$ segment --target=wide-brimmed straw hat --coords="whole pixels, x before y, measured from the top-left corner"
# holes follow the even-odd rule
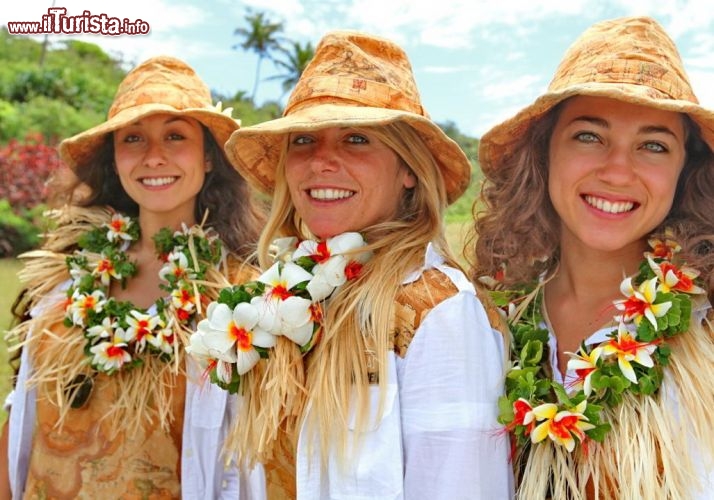
[[[213,106],[209,88],[186,63],[173,57],[159,56],[147,60],[129,72],[119,86],[112,105],[108,113],[107,121],[63,141],[60,145],[60,156],[67,165],[73,169],[89,160],[103,141],[106,134],[153,114],[160,113],[189,116],[196,119],[208,128],[220,146],[224,145],[231,133],[239,127],[240,123],[229,116],[230,110],[221,111],[220,105]]]
[[[499,168],[514,152],[515,146],[534,123],[561,101],[576,95],[600,96],[649,107],[688,114],[701,128],[703,138],[714,150],[714,112],[701,107],[693,91],[676,46],[659,23],[649,17],[627,17],[600,22],[587,29],[568,49],[545,94],[511,118],[489,130],[480,140],[479,159],[482,170],[486,173]]]
[[[355,31],[334,31],[325,35],[316,47],[314,58],[305,69],[289,99],[282,118],[243,128],[234,132],[226,145],[226,152],[231,162],[248,181],[264,193],[272,193],[275,183],[275,172],[282,150],[286,146],[288,133],[299,131],[309,131],[332,127],[368,127],[384,125],[395,122],[406,122],[418,133],[434,156],[444,178],[449,204],[457,199],[467,188],[470,178],[470,165],[464,152],[430,118],[422,106],[410,63],[405,52],[394,43],[386,39]]]

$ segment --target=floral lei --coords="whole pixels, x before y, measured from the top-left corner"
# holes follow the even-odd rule
[[[223,289],[218,299],[208,305],[205,319],[199,322],[186,351],[198,360],[210,381],[233,394],[238,391],[242,375],[250,371],[261,358],[268,358],[270,349],[276,345],[278,335],[284,336],[299,345],[303,355],[318,343],[322,329],[323,305],[339,286],[358,277],[364,264],[372,255],[368,252],[357,253],[358,249],[367,245],[359,233],[350,232],[323,241],[305,240],[300,242],[295,238],[281,238],[274,241],[272,247],[275,253],[276,262],[256,280]]]
[[[694,283],[699,274],[676,257],[681,247],[669,237],[662,241],[654,238],[648,242],[653,251],[645,253],[637,275],[624,279],[619,288],[626,298],[613,302],[620,314],[613,317],[619,326],[608,335],[609,339],[595,346],[587,346],[583,343],[577,353],[571,353],[567,368],[575,372],[577,379],[566,387],[552,380],[544,366],[547,362],[545,351],[549,335],[542,315],[540,286],[518,291],[493,291],[492,296],[498,305],[508,311],[507,316],[512,334],[511,366],[506,377],[506,395],[499,400],[499,420],[513,436],[516,448],[546,442],[546,438],[572,452],[578,443],[587,449],[588,439],[601,442],[612,427],[602,419],[603,407],[613,408],[620,404],[626,392],[647,396],[655,394],[662,383],[663,367],[667,365],[670,352],[667,340],[688,330],[692,307],[691,295],[706,292]]]
[[[81,328],[86,341],[84,350],[94,370],[108,374],[142,365],[145,355],[152,355],[165,362],[173,361],[178,347],[176,333],[179,327],[187,325],[194,319],[204,287],[195,282],[202,280],[209,266],[214,266],[220,261],[222,252],[220,239],[208,238],[199,226],[185,227],[173,234],[168,228],[163,228],[153,237],[159,256],[165,264],[158,273],[164,283],[159,287],[169,293],[155,302],[155,312],[138,307],[129,301],[118,301],[109,296],[111,281],[117,281],[124,287],[127,279],[135,275],[137,271],[136,265],[130,261],[126,252],[131,243],[139,239],[140,229],[136,220],[119,214],[113,214],[111,221],[84,233],[78,241],[79,250],[65,259],[72,281],[67,291],[64,324]]]

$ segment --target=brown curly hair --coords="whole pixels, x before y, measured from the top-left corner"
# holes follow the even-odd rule
[[[552,205],[548,193],[548,170],[549,140],[565,100],[560,103],[531,125],[514,149],[514,154],[504,160],[499,166],[484,173],[480,202],[473,205],[475,223],[470,243],[474,251],[469,255],[472,279],[498,276],[503,283],[510,285],[531,283],[544,273],[554,270],[559,260],[559,240],[560,220]],[[683,249],[684,255],[690,265],[698,269],[707,288],[710,302],[714,297],[714,157],[712,146],[704,142],[698,125],[685,114],[686,154],[685,165],[680,175],[671,211],[651,236],[663,236],[665,228],[670,228]]]

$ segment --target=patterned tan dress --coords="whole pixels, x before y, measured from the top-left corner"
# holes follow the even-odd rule
[[[37,419],[25,492],[26,499],[61,499],[76,498],[99,499],[115,498],[128,499],[167,499],[180,498],[180,469],[181,443],[185,394],[185,377],[181,375],[173,379],[172,415],[168,433],[158,425],[146,422],[137,429],[122,430],[117,433],[106,416],[111,403],[119,397],[122,389],[120,377],[98,374],[91,394],[83,408],[70,409],[61,427],[56,426],[59,419],[58,408],[42,396],[43,388],[38,387]],[[40,352],[52,341],[47,339],[40,348]],[[61,325],[55,331],[62,331]]]

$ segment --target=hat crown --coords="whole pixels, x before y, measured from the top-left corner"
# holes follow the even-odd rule
[[[616,85],[636,84],[642,86],[642,92],[648,97],[654,99],[669,99],[687,101],[698,104],[685,70],[682,60],[674,42],[654,19],[647,17],[634,17],[604,21],[595,24],[585,31],[567,50],[548,88],[551,93],[595,83],[606,83]]]
[[[210,90],[198,76],[192,68],[179,59],[165,56],[150,58],[129,72],[118,88],[112,105],[108,114],[109,119],[121,112],[140,105],[158,103],[180,110],[195,108],[210,108],[212,104]]]
[[[284,116],[306,108],[326,104],[362,106],[400,110],[428,117],[422,105],[410,62],[404,50],[389,40],[358,32],[348,31],[333,31],[324,36],[316,48],[314,56],[305,69],[288,102],[284,112]]]

